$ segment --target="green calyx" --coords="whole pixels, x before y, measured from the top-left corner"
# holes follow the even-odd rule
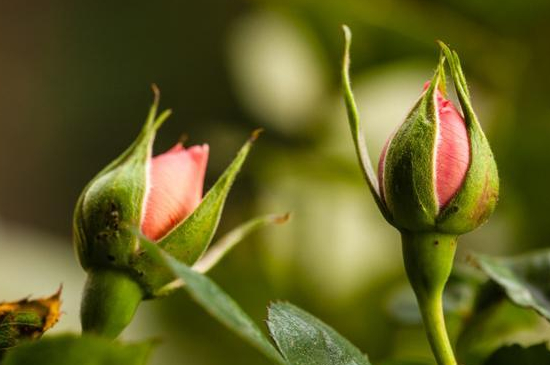
[[[158,91],[155,87],[155,99],[147,119],[138,137],[125,152],[105,168],[87,185],[79,198],[74,212],[73,229],[75,248],[83,268],[90,274],[100,271],[114,271],[123,273],[137,283],[143,292],[143,298],[153,298],[165,292],[164,287],[176,279],[172,273],[151,260],[141,246],[142,240],[147,239],[141,235],[140,226],[147,181],[147,165],[152,153],[152,145],[157,130],[172,112],[166,111],[157,116],[159,98]],[[207,249],[215,233],[229,191],[259,132],[255,132],[242,148],[223,174],[205,196],[200,204],[191,215],[177,225],[165,236],[155,243],[170,254],[188,265],[195,263]]]

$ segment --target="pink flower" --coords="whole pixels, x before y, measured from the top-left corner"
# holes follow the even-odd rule
[[[200,203],[202,199],[204,180],[208,158],[209,146],[205,144],[185,149],[180,142],[166,152],[151,159],[147,170],[147,188],[141,225],[141,232],[150,239],[155,241],[163,237],[173,228],[189,216]]]

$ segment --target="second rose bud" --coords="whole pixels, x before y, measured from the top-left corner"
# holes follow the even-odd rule
[[[425,84],[424,91],[404,122],[387,142],[380,159],[378,173],[380,196],[391,217],[393,223],[397,228],[412,231],[430,231],[457,234],[467,233],[486,221],[494,209],[498,196],[498,176],[495,162],[489,145],[474,115],[468,115],[469,99],[463,99],[463,108],[466,112],[464,117],[445,96],[442,81],[443,69],[441,65],[430,83]]]

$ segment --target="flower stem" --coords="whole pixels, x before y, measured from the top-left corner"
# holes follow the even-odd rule
[[[85,286],[81,306],[81,320],[83,333],[92,333],[114,339],[121,333],[131,321],[139,305],[143,298],[143,293],[139,284],[125,273],[114,270],[103,269],[89,272],[87,281]]]
[[[456,248],[457,236],[445,234],[421,232],[423,233],[402,232],[403,254],[407,275],[416,295],[422,316],[426,333],[433,353],[438,365],[457,365],[445,325],[443,307],[443,291],[451,272]]]
[[[443,312],[442,301],[441,296],[426,299],[421,305],[419,299],[419,302],[425,326],[426,333],[436,360],[439,365],[457,365],[453,352],[446,330]]]

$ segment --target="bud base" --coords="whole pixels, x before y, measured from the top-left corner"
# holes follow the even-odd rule
[[[81,307],[81,321],[83,333],[93,333],[113,339],[117,337],[131,321],[143,296],[142,290],[138,283],[125,273],[119,271],[103,269],[105,270],[89,271],[88,278],[84,289]]]

